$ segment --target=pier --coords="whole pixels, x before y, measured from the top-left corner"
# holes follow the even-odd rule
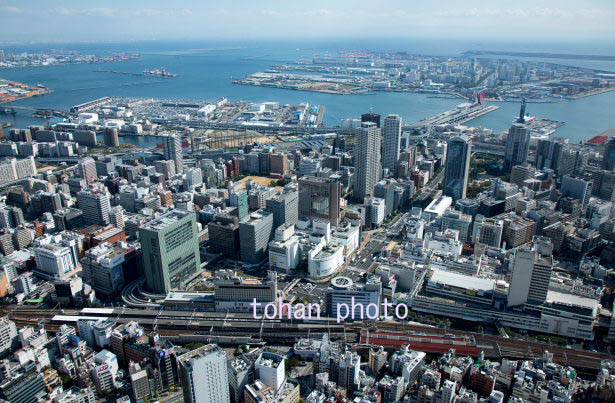
[[[127,72],[112,70],[97,69],[93,72],[102,73],[109,73],[121,75],[125,75],[141,77],[149,77],[160,78],[164,79],[176,77],[176,74],[164,73],[156,74],[158,73],[143,73]]]
[[[486,114],[499,109],[499,106],[491,105],[488,106],[480,104],[474,104],[464,107],[458,107],[435,116],[431,117],[410,125],[413,128],[425,127],[435,125],[460,124],[467,122]]]
[[[9,114],[13,115],[16,114],[16,111],[31,111],[37,114],[43,115],[51,117],[55,116],[62,117],[69,117],[69,111],[59,109],[45,108],[41,108],[22,106],[8,106],[0,109],[0,114]]]

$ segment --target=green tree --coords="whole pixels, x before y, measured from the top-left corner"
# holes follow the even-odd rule
[[[204,346],[204,344],[199,342],[193,342],[191,343],[187,343],[185,347],[191,351],[199,348],[203,346]]]

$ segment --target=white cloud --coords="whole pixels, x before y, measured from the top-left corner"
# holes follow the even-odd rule
[[[111,17],[115,16],[118,12],[118,10],[117,9],[109,8],[91,8],[87,9],[79,10],[79,13],[87,16],[100,17]]]
[[[611,18],[615,17],[615,13],[612,11],[602,9],[598,9],[595,8],[591,9],[582,9],[578,10],[579,15],[580,15],[587,18]]]
[[[120,12],[116,9],[110,8],[89,8],[85,9],[63,8],[56,8],[54,11],[59,14],[65,16],[78,16],[101,17],[140,17],[144,18],[153,17],[157,17],[188,16],[193,14],[192,10],[187,8],[179,9],[171,9],[167,8],[163,9],[147,8],[128,10],[124,12]]]
[[[542,17],[552,18],[553,17],[569,17],[573,16],[573,14],[569,12],[560,9],[548,8],[544,8],[538,7],[530,11],[530,13],[532,13],[537,16]]]
[[[506,10],[506,14],[509,16],[514,17],[527,17],[527,13],[525,9],[522,9],[519,8],[515,9],[510,9]]]
[[[507,9],[489,8],[478,8],[474,7],[472,8],[431,11],[415,14],[415,16],[426,18],[476,18],[480,19],[491,18],[520,18],[524,19],[535,18],[545,19],[568,18],[595,18],[599,17],[606,18],[612,18],[615,14],[609,10],[601,9],[576,9],[571,11],[558,8],[539,7],[529,8],[511,8]]]
[[[136,10],[133,14],[134,16],[139,17],[146,17],[157,16],[163,14],[162,10],[156,9],[145,8],[140,10]]]
[[[63,8],[56,8],[55,11],[57,13],[64,16],[79,16],[102,17],[112,17],[118,14],[117,10],[112,8],[89,8],[85,9]]]
[[[266,9],[264,9],[260,11],[261,15],[270,16],[279,16],[280,14],[278,11],[274,10]]]
[[[393,18],[394,17],[401,18],[406,18],[410,17],[410,14],[403,10],[394,10],[392,13]]]
[[[315,15],[319,16],[328,17],[333,15],[332,11],[328,9],[322,8],[317,10],[316,9]]]
[[[22,11],[20,8],[12,6],[2,6],[4,7],[0,7],[0,12],[10,13],[11,14],[18,14],[22,12]]]

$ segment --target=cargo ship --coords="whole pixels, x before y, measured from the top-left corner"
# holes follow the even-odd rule
[[[178,75],[176,74],[167,72],[165,67],[161,67],[159,70],[158,68],[152,69],[147,69],[143,71],[143,74],[146,75],[162,77],[175,77]]]

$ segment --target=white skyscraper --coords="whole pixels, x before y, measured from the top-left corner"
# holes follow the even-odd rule
[[[384,143],[383,152],[383,160],[382,162],[383,168],[386,168],[395,176],[397,172],[397,168],[399,160],[402,128],[402,118],[397,115],[389,115],[384,119],[383,130]]]
[[[375,123],[369,122],[363,122],[361,128],[359,128],[357,140],[355,147],[355,174],[354,197],[358,200],[363,201],[366,196],[373,195],[374,188],[380,177],[380,130]]]
[[[175,166],[175,172],[179,174],[183,173],[184,167],[182,152],[181,140],[178,136],[172,135],[167,136],[163,137],[163,153],[165,160],[170,160],[174,162]]]
[[[78,163],[79,176],[85,180],[87,184],[93,184],[97,179],[96,163],[91,157],[87,157],[82,159]]]
[[[261,381],[275,390],[279,390],[285,380],[285,372],[284,357],[276,353],[267,352],[263,352],[255,363],[255,370],[256,374]]]
[[[41,273],[50,277],[59,277],[75,269],[75,263],[70,248],[63,246],[49,244],[51,245],[42,245],[34,249],[37,268],[37,273]]]
[[[514,256],[514,261],[507,302],[509,306],[515,306],[527,303],[533,303],[540,304],[544,302],[546,298],[553,268],[552,255],[553,246],[549,238],[535,237],[533,246],[531,249],[527,247],[516,249]]]
[[[110,221],[109,217],[110,205],[109,197],[104,190],[96,188],[89,188],[91,189],[81,191],[77,193],[78,204],[83,213],[83,219],[86,224],[108,225]]]
[[[216,345],[206,345],[182,355],[177,359],[182,385],[185,403],[225,403],[230,401],[229,386],[226,353]]]
[[[444,403],[451,403],[455,397],[456,395],[456,382],[448,380],[445,380],[443,385],[442,388],[442,396],[441,401]]]
[[[186,170],[185,175],[184,182],[183,180],[185,190],[193,189],[195,187],[202,185],[203,181],[201,168],[190,168]]]
[[[115,206],[109,210],[109,219],[111,224],[117,228],[119,228],[123,229],[125,225],[124,222],[124,210],[122,206]]]

